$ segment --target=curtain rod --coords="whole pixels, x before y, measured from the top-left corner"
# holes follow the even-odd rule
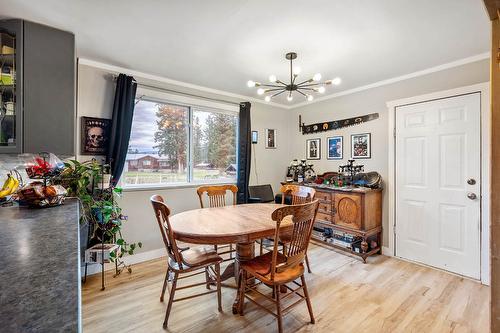
[[[143,83],[141,83],[134,79],[138,86],[157,90],[186,96],[208,100],[218,102],[234,105],[240,106],[241,103],[220,99],[203,96],[185,92],[175,90],[167,88],[150,85]],[[115,83],[118,77],[117,75],[112,75],[112,79]]]

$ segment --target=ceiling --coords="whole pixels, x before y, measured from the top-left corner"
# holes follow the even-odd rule
[[[482,0],[350,0],[318,0],[314,1],[282,0],[190,0],[186,1],[158,0],[141,1],[135,0],[0,0],[0,16],[23,18],[75,32],[78,57],[106,63],[189,83],[257,98],[256,90],[245,86],[249,79],[265,82],[270,74],[276,74],[280,78],[287,78],[289,68],[283,54],[291,50],[298,53],[297,63],[302,69],[301,77],[307,78],[317,72],[322,73],[324,79],[340,76],[344,82],[339,86],[329,86],[325,94],[336,93],[484,53],[489,50],[490,27],[488,17]],[[288,105],[305,101],[297,95],[291,103],[280,97],[276,102]]]

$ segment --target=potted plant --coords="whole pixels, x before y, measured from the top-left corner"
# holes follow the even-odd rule
[[[110,253],[110,260],[114,262],[116,268],[115,275],[119,275],[125,267],[131,274],[131,268],[120,259],[126,254],[132,255],[136,249],[142,247],[142,243],[128,243],[122,236],[122,229],[123,223],[128,218],[122,214],[122,210],[116,199],[122,194],[122,189],[106,184],[105,183],[106,172],[109,166],[100,164],[94,159],[84,162],[73,160],[65,162],[65,168],[58,177],[54,181],[64,186],[68,191],[68,195],[80,198],[82,210],[81,218],[80,222],[81,226],[80,240],[87,240],[84,250],[98,243],[113,243],[119,246],[119,251]]]

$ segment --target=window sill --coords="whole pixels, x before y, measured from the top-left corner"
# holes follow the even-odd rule
[[[136,186],[132,185],[126,186],[122,186],[123,192],[149,191],[162,190],[182,189],[187,188],[197,188],[201,186],[210,185],[218,185],[231,184],[236,185],[236,182],[211,182],[207,183],[202,182],[198,183],[187,183],[156,185],[138,185]]]

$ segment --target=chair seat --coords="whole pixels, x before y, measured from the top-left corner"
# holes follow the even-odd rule
[[[252,259],[241,264],[241,268],[255,276],[265,284],[275,284],[275,285],[287,283],[292,281],[300,277],[304,272],[304,267],[302,263],[294,267],[292,267],[282,272],[277,272],[274,276],[274,280],[271,280],[270,268],[272,261],[272,251],[267,253],[259,256]],[[278,252],[277,259],[277,265],[285,262],[286,258],[283,254]]]
[[[203,266],[209,264],[213,264],[218,262],[222,262],[223,260],[217,253],[213,248],[191,248],[182,252],[182,258],[184,263],[188,266],[192,267],[199,266]]]

